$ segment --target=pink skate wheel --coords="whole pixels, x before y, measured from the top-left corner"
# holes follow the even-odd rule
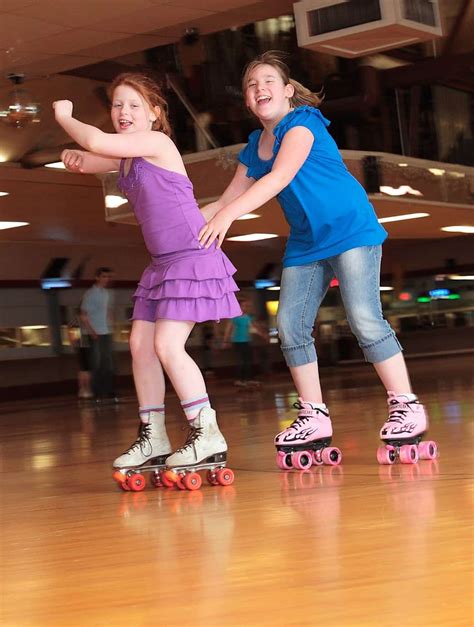
[[[418,460],[418,451],[416,445],[412,444],[413,445],[404,445],[400,447],[399,454],[400,462],[404,464],[415,464]]]
[[[113,474],[112,476],[113,478],[117,483],[122,484],[126,479],[126,475],[119,470],[116,470]]]
[[[201,477],[197,472],[193,472],[185,475],[183,481],[185,488],[192,491],[197,490],[201,487],[202,481]]]
[[[432,460],[436,458],[438,453],[437,443],[433,441],[422,441],[418,446],[418,452],[420,460]]]
[[[127,483],[128,488],[132,491],[138,492],[144,489],[146,484],[144,476],[140,472],[132,475],[128,478]]]
[[[387,445],[378,448],[377,453],[377,460],[379,464],[384,465],[390,465],[394,464],[396,457],[395,449],[392,445]]]
[[[323,464],[332,465],[332,466],[341,464],[342,458],[342,453],[338,448],[334,447],[327,447],[322,450],[321,457]]]
[[[279,468],[283,470],[288,470],[292,468],[292,460],[291,462],[292,457],[291,454],[283,452],[284,451],[278,451],[276,461]]]
[[[152,486],[156,488],[164,486],[163,485],[161,478],[160,473],[155,472],[151,474],[150,478],[150,482]]]
[[[318,466],[323,465],[324,462],[322,460],[322,450],[320,449],[313,451],[313,464]]]
[[[312,464],[312,453],[309,451],[297,451],[292,454],[291,459],[293,467],[300,470],[305,470],[310,468]]]
[[[229,468],[223,468],[217,471],[217,479],[220,485],[226,486],[232,484],[234,480],[234,475],[233,471]]]

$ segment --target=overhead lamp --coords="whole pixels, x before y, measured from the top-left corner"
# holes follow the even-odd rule
[[[267,290],[270,291],[280,291],[280,286],[271,286],[273,287],[268,287]]]
[[[389,286],[380,286],[380,291],[393,291],[394,289],[393,287]]]
[[[278,234],[266,233],[252,233],[250,234],[242,235],[225,238],[229,241],[248,242],[270,239],[278,237]]]
[[[9,192],[0,191],[0,197],[6,196],[9,195]]]
[[[401,167],[408,167],[408,163],[398,163],[398,166]]]
[[[450,280],[470,280],[470,281],[474,280],[474,275],[467,275],[451,274],[453,275],[449,275],[446,277]]]
[[[38,123],[40,120],[39,116],[40,108],[39,104],[34,102],[32,95],[26,90],[20,87],[24,80],[24,74],[18,73],[14,73],[7,76],[14,86],[12,91],[8,93],[6,103],[0,107],[0,120],[16,128],[21,128],[31,123]]]
[[[450,226],[442,227],[441,230],[446,232],[461,233],[471,234],[474,233],[474,226],[466,225],[463,225],[459,226]]]
[[[378,219],[379,223],[385,223],[401,221],[408,220],[423,218],[425,217],[429,217],[430,213],[414,213],[410,214],[406,214],[387,217]]]
[[[436,176],[440,176],[444,175],[446,171],[445,169],[437,168],[428,168],[428,171],[432,173],[432,174]]]
[[[29,225],[29,223],[27,222],[22,222],[4,221],[0,221],[0,230],[5,230],[19,227]]]

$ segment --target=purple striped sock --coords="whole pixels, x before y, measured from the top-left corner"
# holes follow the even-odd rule
[[[209,400],[208,395],[206,394],[202,396],[197,398],[181,401],[181,405],[187,417],[188,421],[194,420],[197,416],[202,408],[211,406]]]
[[[165,413],[165,405],[163,404],[161,405],[139,407],[139,412],[140,420],[144,423],[148,423],[150,419],[150,412],[156,412],[160,413],[164,415]]]

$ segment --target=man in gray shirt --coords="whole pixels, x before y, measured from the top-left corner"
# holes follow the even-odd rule
[[[95,284],[84,294],[81,304],[81,319],[85,332],[90,338],[92,370],[92,387],[95,398],[99,400],[108,398],[115,399],[115,372],[113,354],[113,344],[111,330],[112,299],[110,290],[107,289],[111,279],[112,269],[105,267],[99,267],[95,275]]]

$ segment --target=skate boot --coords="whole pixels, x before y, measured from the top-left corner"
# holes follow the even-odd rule
[[[388,392],[388,399],[389,417],[380,430],[380,438],[386,444],[377,450],[377,459],[380,464],[393,464],[397,458],[404,464],[414,464],[420,459],[433,459],[437,457],[437,444],[432,441],[421,441],[428,427],[428,418],[425,408],[417,399],[411,400],[405,395],[397,395],[392,392]]]
[[[144,472],[151,472],[151,483],[156,487],[164,485],[170,487],[169,483],[163,477],[166,459],[170,455],[172,448],[166,430],[164,422],[164,414],[156,411],[150,411],[147,416],[148,422],[140,421],[138,436],[135,442],[120,456],[113,463],[115,471],[113,477],[124,490],[141,491],[145,486]]]
[[[197,471],[207,469],[207,480],[212,485],[230,485],[234,479],[234,474],[232,470],[226,467],[227,453],[227,444],[217,424],[215,411],[209,407],[205,407],[200,410],[199,414],[190,424],[190,429],[185,444],[174,453],[166,459],[166,463],[169,470],[165,473],[165,478],[175,483],[181,489],[197,490],[201,486],[202,480]]]
[[[301,470],[309,469],[313,464],[318,465],[326,464],[331,465],[339,465],[342,460],[342,455],[339,449],[330,446],[333,432],[329,412],[320,408],[314,408],[311,404],[300,399],[293,406],[299,410],[298,416],[290,426],[276,436],[274,441],[277,451],[276,461],[279,468],[286,470],[293,468]]]

